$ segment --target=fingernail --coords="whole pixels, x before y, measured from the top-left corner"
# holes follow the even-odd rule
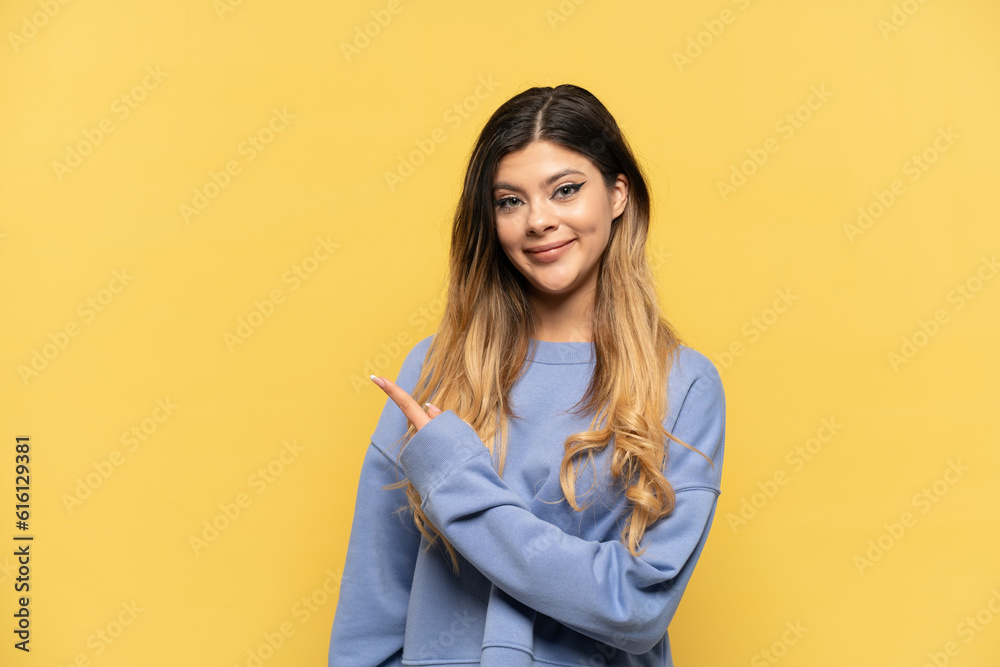
[[[427,410],[428,409],[432,407],[436,409],[441,410],[431,403],[430,404],[429,402],[424,405],[427,406]]]
[[[381,388],[385,389],[385,384],[383,380],[371,373],[370,378],[373,382],[374,382]]]

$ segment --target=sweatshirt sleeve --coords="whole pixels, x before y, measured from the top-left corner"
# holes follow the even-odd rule
[[[697,353],[685,357],[685,364],[696,371],[684,380],[686,384],[671,433],[712,459],[714,468],[694,451],[670,449],[670,462],[679,472],[669,474],[677,498],[673,512],[648,527],[638,548],[646,550],[636,557],[619,540],[603,542],[579,538],[534,515],[521,497],[510,489],[494,470],[491,456],[473,428],[449,409],[421,428],[404,447],[400,459],[404,471],[420,493],[425,514],[463,556],[496,585],[517,600],[575,630],[628,653],[641,654],[653,649],[665,634],[710,530],[720,488],[725,426],[725,404],[722,384],[716,369],[707,358]]]
[[[405,476],[396,464],[397,441],[405,434],[409,422],[391,399],[386,399],[380,419],[364,456],[357,492],[353,519],[330,641],[328,663],[330,667],[400,667],[409,597],[420,543],[420,534],[409,513],[393,513],[407,502],[404,488],[386,489],[381,487],[402,480]],[[416,345],[404,361],[395,383],[411,393],[418,379],[429,338]]]
[[[369,445],[362,467],[349,543],[331,635],[328,663],[330,667],[400,667],[409,596],[419,543],[419,532],[409,519],[391,513],[405,501],[404,489],[382,490],[381,486],[396,482],[395,463],[373,445]]]

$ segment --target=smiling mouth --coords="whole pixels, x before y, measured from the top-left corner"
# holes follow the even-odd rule
[[[549,245],[546,249],[532,249],[525,251],[533,263],[549,264],[557,261],[569,252],[569,248],[577,239],[571,239],[563,243]]]
[[[571,242],[572,242],[573,238],[564,242],[540,247],[526,250],[526,252],[531,253],[540,253],[559,248]]]

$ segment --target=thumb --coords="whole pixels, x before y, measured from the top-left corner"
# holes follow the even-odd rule
[[[429,403],[425,403],[425,407],[427,411],[428,416],[432,419],[443,412],[436,406],[428,402]]]

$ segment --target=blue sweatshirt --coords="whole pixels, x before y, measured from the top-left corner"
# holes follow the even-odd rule
[[[520,421],[509,419],[509,441],[503,479],[496,473],[496,463],[473,428],[449,409],[434,418],[409,440],[395,444],[408,428],[406,417],[388,397],[363,461],[352,526],[329,650],[330,667],[361,667],[419,665],[522,667],[532,665],[673,666],[667,629],[707,539],[719,497],[725,433],[725,400],[720,376],[709,358],[683,345],[674,355],[668,382],[668,414],[663,424],[671,433],[712,459],[714,468],[700,455],[670,440],[664,471],[677,496],[672,513],[646,528],[637,558],[618,539],[630,511],[621,483],[612,482],[608,465],[613,441],[582,469],[576,485],[578,502],[589,507],[577,513],[565,501],[558,478],[567,436],[589,428],[590,418],[568,414],[586,390],[594,368],[593,343],[532,341],[537,346],[510,394]],[[429,550],[408,513],[392,514],[406,502],[404,489],[381,489],[407,476],[421,495],[423,512],[459,553],[460,572],[456,578],[440,542]],[[412,347],[395,382],[412,395],[432,335]]]

